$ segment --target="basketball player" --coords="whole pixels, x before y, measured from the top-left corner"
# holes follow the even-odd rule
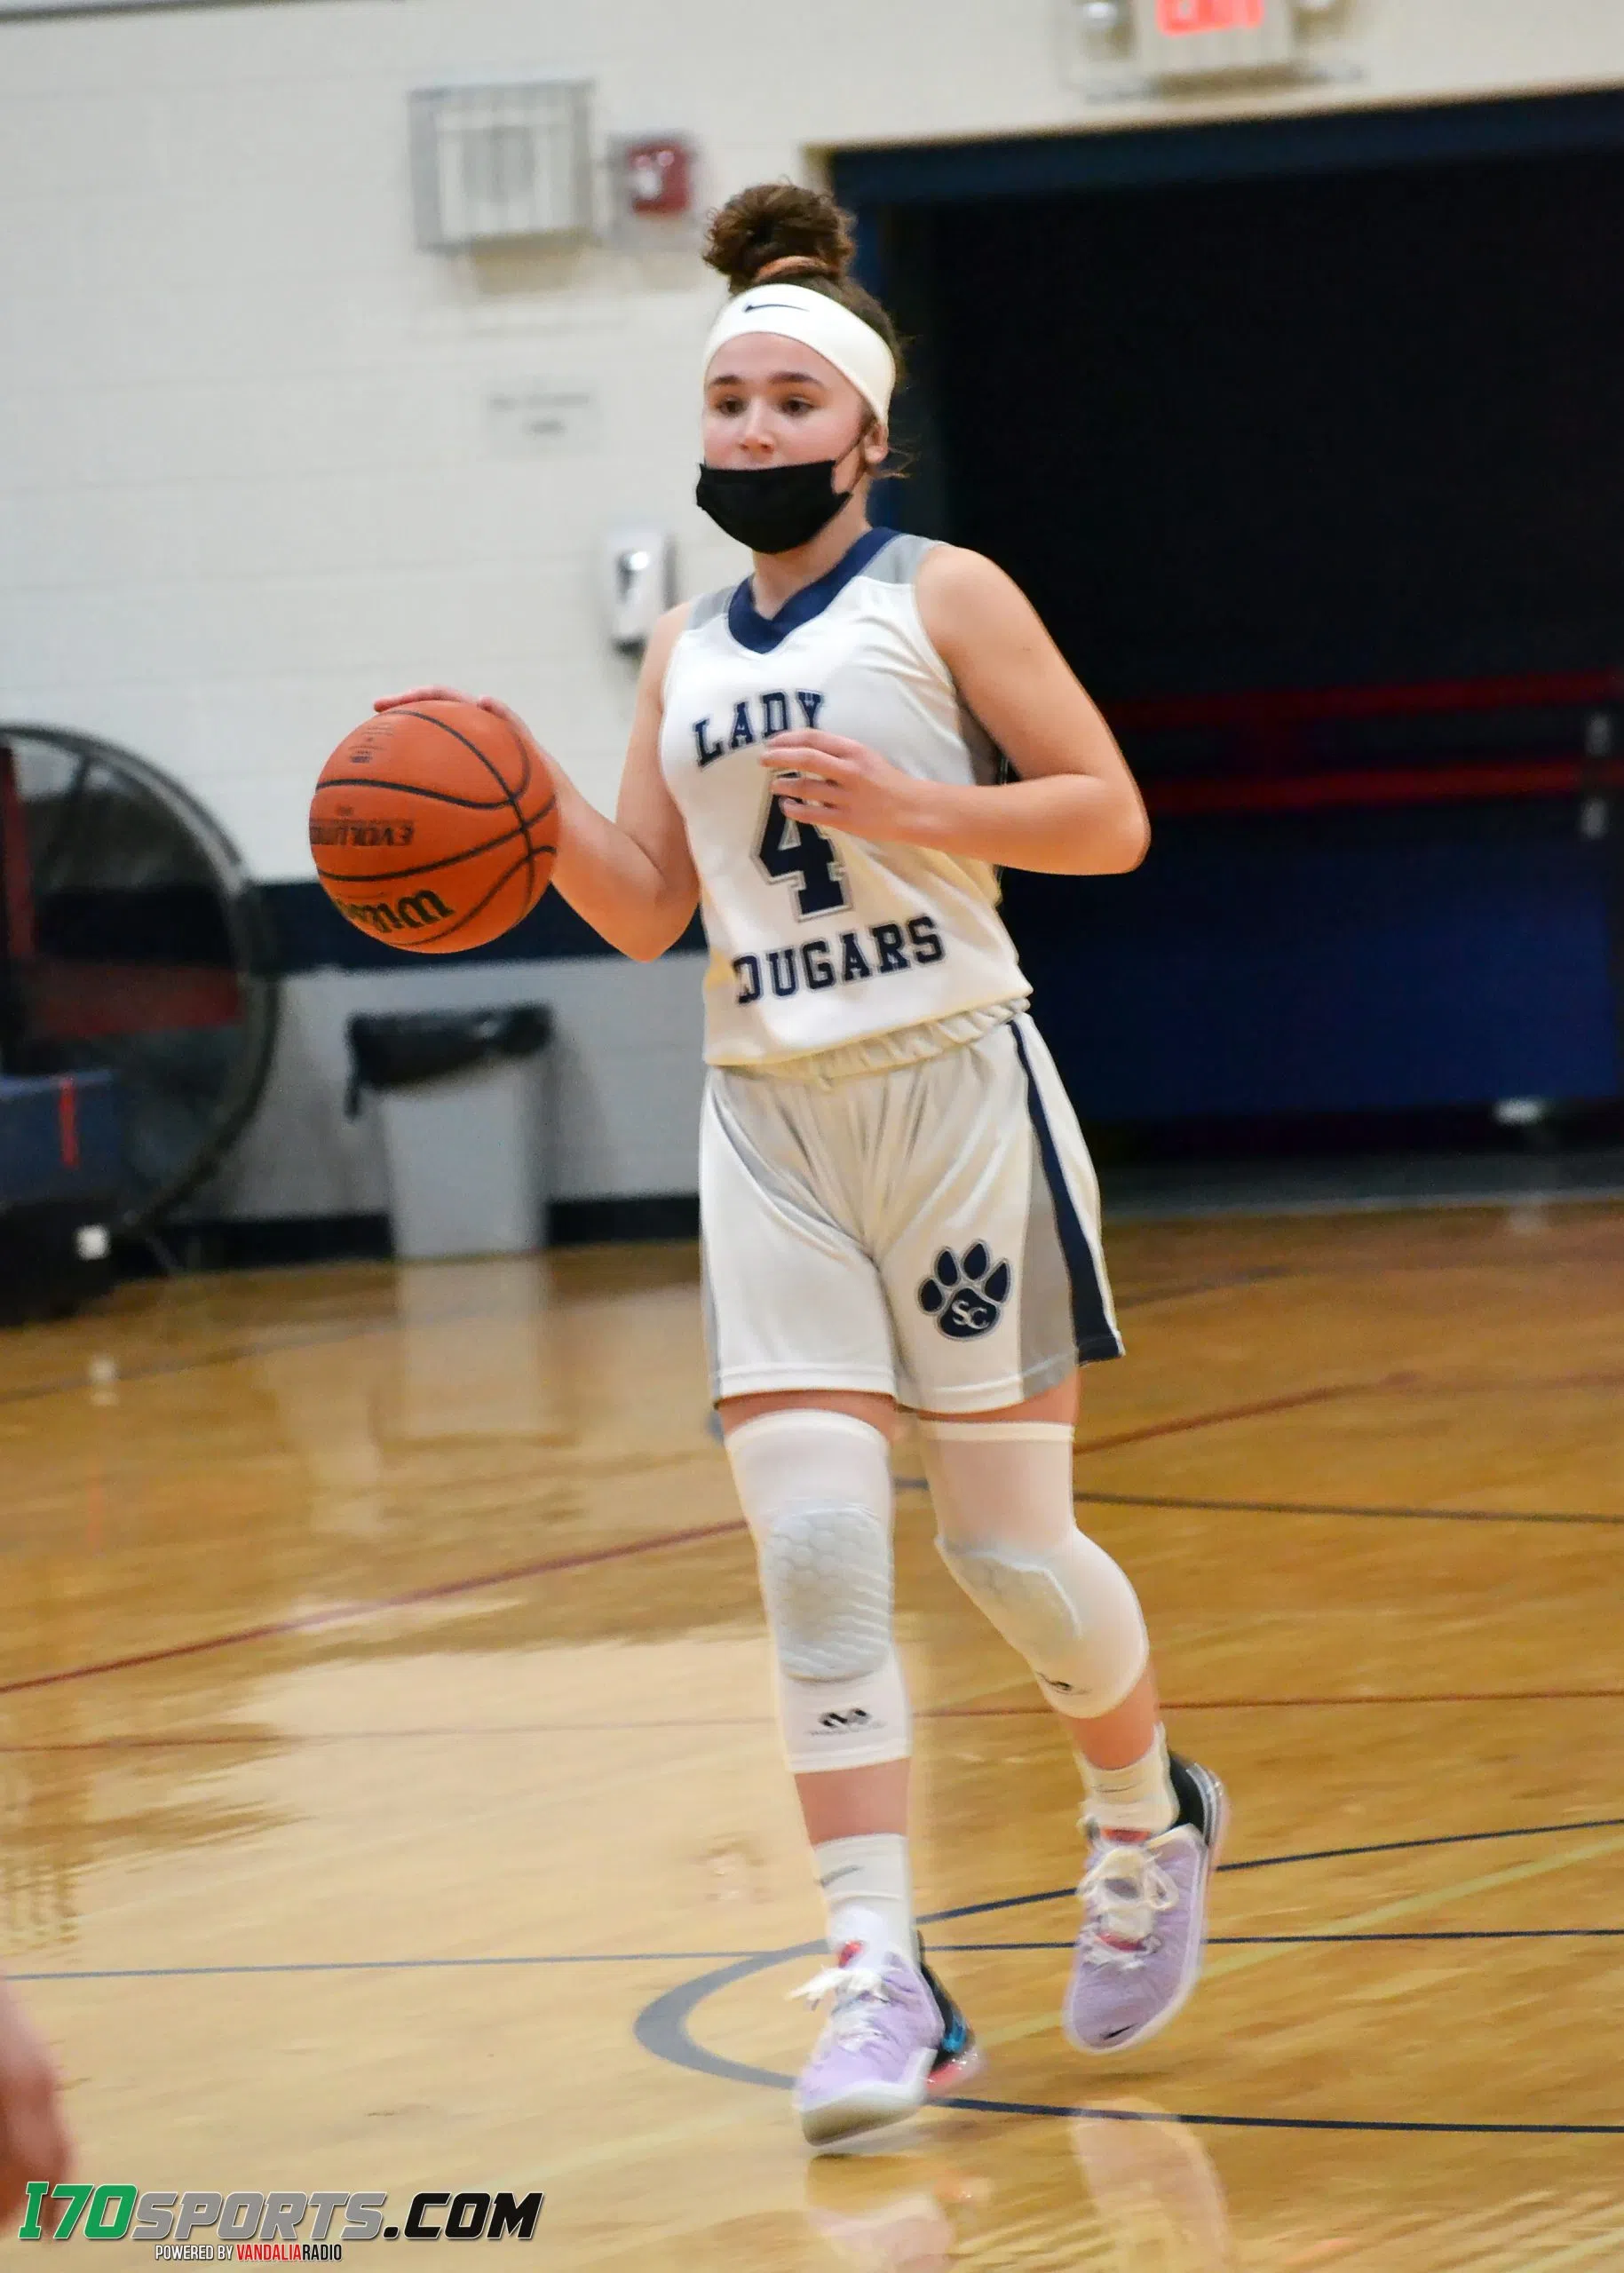
[[[50,2055],[4,1977],[0,1976],[0,2232],[10,2229],[10,2222],[24,2204],[29,2182],[46,2182],[53,2186],[68,2176],[73,2158],[58,2098],[59,2082]],[[53,2231],[62,2206],[45,2203],[41,2222]]]
[[[823,196],[781,183],[746,190],[715,216],[706,257],[733,289],[704,347],[701,507],[754,555],[744,582],[670,612],[649,643],[614,822],[561,778],[558,889],[609,942],[641,960],[662,954],[703,907],[708,1064],[700,1163],[706,1309],[716,1394],[736,1486],[756,1543],[785,1744],[826,1904],[833,1964],[806,1988],[833,2009],[796,2091],[805,2135],[828,2142],[904,2117],[978,2064],[969,2028],[921,1955],[907,1847],[910,1712],[892,1636],[891,1441],[899,1405],[917,1414],[944,1561],[959,1585],[1029,1664],[1076,1748],[1085,1793],[1082,1921],[1063,2015],[1072,2042],[1098,2054],[1138,2045],[1174,2016],[1195,1983],[1225,1801],[1216,1778],[1167,1752],[1141,1612],[1127,1576],[1074,1522],[1072,1461],[1079,1365],[1121,1354],[1100,1247],[1097,1184],[1074,1114],[1026,1007],[1029,989],[996,909],[999,866],[1083,875],[1132,869],[1149,834],[1137,788],[1106,726],[1017,587],[984,557],[869,527],[867,494],[884,460],[898,347],[884,311],[845,274],[852,248],[842,214]],[[453,698],[450,689],[418,689],[382,704]]]

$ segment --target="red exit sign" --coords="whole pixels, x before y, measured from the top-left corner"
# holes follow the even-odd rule
[[[1157,0],[1157,20],[1160,31],[1169,36],[1237,31],[1259,31],[1264,25],[1265,0]]]

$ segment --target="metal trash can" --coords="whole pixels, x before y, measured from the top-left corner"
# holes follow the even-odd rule
[[[384,1141],[393,1247],[398,1258],[414,1260],[529,1252],[546,1242],[549,1192],[544,1051],[551,1032],[550,1013],[538,1005],[463,1011],[358,1015],[348,1021],[351,1078],[345,1109],[353,1118],[365,1091],[376,1091]]]

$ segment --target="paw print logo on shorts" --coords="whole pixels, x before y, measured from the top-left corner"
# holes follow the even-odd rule
[[[977,1338],[996,1326],[1011,1287],[1012,1275],[1007,1260],[994,1264],[989,1247],[978,1240],[959,1257],[945,1247],[936,1257],[932,1274],[922,1282],[917,1295],[921,1308],[935,1319],[941,1333],[955,1340]]]

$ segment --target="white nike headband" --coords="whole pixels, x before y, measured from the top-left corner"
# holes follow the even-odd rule
[[[896,378],[896,362],[887,344],[872,327],[842,304],[820,292],[789,282],[766,282],[750,288],[729,299],[714,325],[705,345],[703,368],[707,371],[720,347],[749,332],[781,335],[813,350],[851,382],[881,420],[886,420]]]

